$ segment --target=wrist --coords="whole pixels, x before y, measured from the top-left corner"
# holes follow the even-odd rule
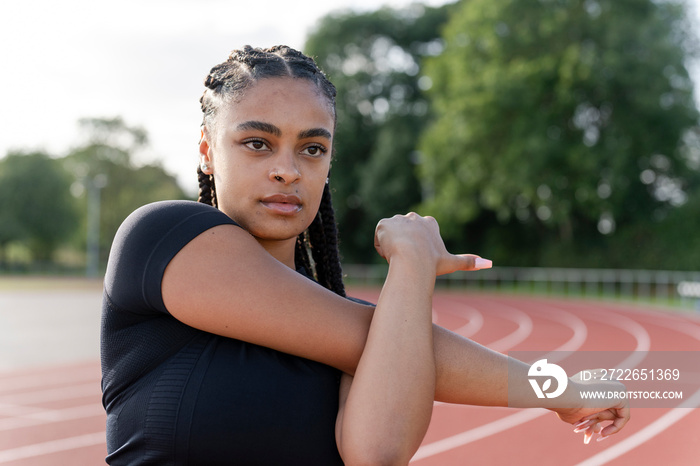
[[[396,248],[386,259],[390,267],[419,271],[424,272],[428,275],[436,276],[437,261],[429,253],[425,248],[417,248],[414,244],[409,244],[404,247]]]
[[[582,405],[581,392],[581,387],[574,379],[568,378],[567,388],[561,396],[547,401],[547,406],[542,406],[558,414],[561,414],[581,409]]]
[[[425,291],[430,291],[431,295],[434,288],[436,276],[435,274],[434,265],[427,261],[418,254],[409,253],[395,254],[388,260],[389,266],[389,270],[387,276],[387,283],[394,283]]]

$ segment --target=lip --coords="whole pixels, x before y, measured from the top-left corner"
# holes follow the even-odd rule
[[[261,203],[267,208],[269,209],[274,213],[280,215],[294,215],[302,209],[302,203],[300,197],[296,196],[298,195],[277,193],[279,194],[268,195],[261,199]]]

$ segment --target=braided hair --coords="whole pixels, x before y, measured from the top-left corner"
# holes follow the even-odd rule
[[[334,118],[336,89],[312,59],[298,51],[285,46],[277,46],[266,49],[262,49],[246,46],[241,50],[234,50],[226,61],[213,67],[205,79],[206,90],[200,100],[203,117],[203,126],[212,127],[211,123],[222,102],[237,98],[260,79],[278,77],[290,77],[307,79],[313,82],[329,102]],[[326,182],[318,212],[310,227],[297,237],[295,249],[295,266],[304,270],[326,288],[342,296],[346,296],[342,275],[338,249],[338,235],[329,186]],[[198,201],[217,207],[216,193],[213,175],[207,175],[198,167],[199,194]]]

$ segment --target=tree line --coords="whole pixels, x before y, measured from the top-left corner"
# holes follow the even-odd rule
[[[687,65],[697,57],[697,41],[682,2],[642,0],[465,0],[439,7],[416,4],[402,9],[384,8],[366,13],[334,12],[318,21],[303,50],[317,60],[338,89],[336,136],[331,174],[344,263],[369,263],[380,260],[372,249],[373,231],[378,219],[411,210],[437,217],[449,249],[478,253],[501,265],[677,269],[697,269],[700,261],[700,149],[700,118]],[[119,223],[136,207],[155,200],[187,197],[161,165],[135,166],[133,156],[147,144],[147,133],[116,118],[83,120],[89,139],[61,159],[42,153],[12,153],[0,161],[0,265],[20,256],[48,262],[61,247],[83,252],[87,238],[87,189],[101,189],[100,248],[103,262]]]
[[[88,203],[99,189],[100,209],[92,214],[98,216],[96,244],[98,267],[105,265],[112,239],[122,221],[134,210],[143,204],[164,199],[180,199],[186,196],[174,177],[159,164],[137,165],[134,159],[149,143],[145,129],[128,126],[120,117],[112,118],[85,118],[80,121],[81,133],[87,135],[84,142],[61,158],[42,151],[11,152],[0,160],[0,270],[21,271],[82,271],[85,267],[89,232]]]
[[[373,261],[368,239],[378,218],[413,209],[436,217],[451,250],[476,252],[501,265],[682,269],[696,269],[700,263],[700,219],[695,213],[700,202],[700,135],[698,111],[687,66],[697,55],[696,40],[682,2],[641,0],[466,0],[436,8],[418,5],[359,14],[343,12],[324,17],[306,43],[306,52],[316,57],[339,89],[337,156],[332,168],[338,208],[343,253],[350,263]]]

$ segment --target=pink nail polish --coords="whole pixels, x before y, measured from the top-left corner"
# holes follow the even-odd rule
[[[575,428],[578,428],[590,422],[591,421],[585,420],[587,421],[582,421],[574,425]]]
[[[609,438],[609,436],[601,436],[595,441],[600,442]]]
[[[485,259],[481,258],[476,258],[475,263],[475,268],[478,269],[487,269],[492,267],[492,261],[490,260]]]

